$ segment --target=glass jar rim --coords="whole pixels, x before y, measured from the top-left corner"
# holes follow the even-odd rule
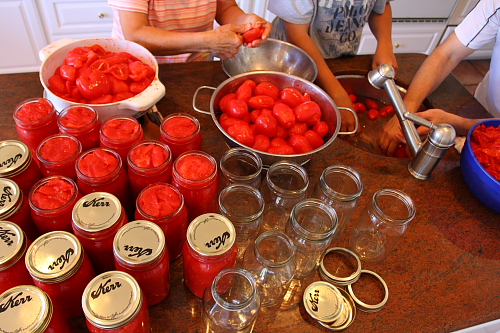
[[[57,211],[63,210],[70,206],[74,204],[79,195],[79,190],[77,184],[70,178],[64,176],[57,175],[51,176],[40,179],[37,183],[34,184],[30,191],[28,196],[31,209],[39,214],[46,215],[53,213]],[[32,198],[34,194],[38,189],[46,184],[51,180],[58,178],[72,185],[74,191],[72,196],[67,202],[60,206],[56,208],[47,209],[41,208],[37,206],[33,203]]]
[[[16,125],[22,127],[29,127],[33,126],[42,125],[49,122],[56,113],[56,110],[53,104],[50,100],[43,97],[34,97],[36,98],[31,98],[23,101],[16,106],[13,116],[15,121]],[[45,99],[52,107],[51,111],[47,115],[40,119],[29,121],[25,121],[17,117],[18,113],[24,105],[31,103],[38,103],[41,99]]]
[[[145,140],[137,143],[132,146],[127,156],[127,162],[129,167],[133,170],[142,174],[157,171],[155,170],[166,168],[172,161],[172,153],[170,147],[166,144],[162,142],[155,140]],[[164,149],[168,152],[168,156],[166,160],[160,165],[152,168],[147,168],[141,167],[134,163],[131,157],[132,152],[139,147],[146,145],[155,145],[160,147]]]
[[[160,132],[161,136],[167,138],[171,138],[175,140],[189,141],[196,137],[200,132],[201,130],[201,126],[197,118],[187,113],[173,113],[164,118],[160,127]],[[181,117],[186,118],[192,121],[193,121],[197,128],[195,132],[192,134],[188,136],[182,137],[176,137],[168,134],[164,129],[164,125],[170,120],[176,117]]]
[[[262,216],[265,206],[264,198],[263,197],[259,190],[250,185],[243,183],[234,183],[228,185],[220,192],[218,202],[219,200],[219,206],[221,213],[232,221],[238,223],[253,223],[257,219]],[[226,207],[223,203],[223,196],[228,195],[233,191],[238,191],[236,190],[249,192],[254,195],[258,202],[260,206],[259,210],[252,214],[248,216],[238,216],[231,213]]]
[[[183,208],[185,204],[184,197],[180,191],[174,186],[168,183],[157,182],[157,183],[150,184],[141,191],[137,197],[136,204],[136,208],[139,212],[142,215],[148,220],[153,221],[167,219],[172,218],[178,215]],[[156,216],[150,215],[143,210],[139,204],[141,198],[144,194],[146,192],[152,188],[158,186],[164,186],[168,187],[172,190],[178,195],[180,199],[180,203],[178,208],[173,212],[169,215],[165,216]]]
[[[293,230],[302,237],[310,241],[324,241],[332,237],[336,230],[338,225],[338,218],[337,214],[333,208],[326,204],[321,200],[312,198],[308,198],[301,201],[294,206],[290,215],[290,224]],[[332,226],[328,231],[322,232],[314,232],[307,229],[302,226],[298,222],[295,218],[298,210],[310,207],[314,207],[318,208],[322,210],[329,216],[332,221]]]
[[[268,188],[276,193],[280,193],[282,195],[290,197],[297,197],[302,195],[306,192],[309,185],[309,179],[306,171],[303,166],[295,162],[289,161],[280,161],[273,164],[268,170],[266,176],[266,180]],[[273,172],[282,168],[286,168],[290,170],[300,176],[304,182],[304,186],[302,188],[295,190],[291,190],[283,189],[278,186],[272,181],[271,176]]]
[[[223,308],[227,310],[234,311],[239,310],[244,308],[250,304],[254,298],[259,297],[258,293],[255,279],[252,274],[246,270],[238,267],[230,267],[221,271],[215,278],[212,284],[211,288],[211,292],[214,299],[217,304]],[[251,287],[251,291],[246,299],[241,302],[237,304],[228,302],[221,297],[217,291],[217,284],[225,275],[239,275],[243,277],[249,283]]]
[[[203,151],[195,150],[190,150],[192,151],[187,151],[179,155],[176,159],[173,164],[172,177],[183,183],[193,185],[199,184],[203,184],[208,181],[211,182],[215,180],[217,176],[218,170],[217,163],[214,157],[207,153]],[[183,176],[178,172],[178,165],[183,158],[191,155],[195,155],[202,156],[208,160],[214,167],[212,173],[204,179],[196,180],[190,179]]]
[[[96,183],[100,183],[100,180],[104,178],[110,178],[106,184],[113,181],[118,178],[123,167],[123,163],[121,158],[119,154],[113,150],[108,148],[102,147],[97,147],[88,150],[82,153],[76,161],[75,166],[78,178],[85,182],[94,184]],[[87,176],[80,170],[79,165],[81,161],[85,157],[91,153],[99,149],[103,150],[117,158],[118,162],[117,167],[111,172],[109,174],[97,177]]]
[[[416,209],[413,201],[409,195],[402,191],[395,188],[386,187],[381,189],[375,193],[372,199],[372,205],[374,213],[378,217],[382,220],[386,221],[393,224],[404,225],[408,223],[413,219],[416,214]],[[394,218],[385,213],[380,207],[378,203],[378,199],[382,196],[391,196],[402,201],[408,210],[408,217],[403,219],[399,218]]]
[[[228,150],[223,155],[220,160],[220,169],[224,176],[229,179],[233,179],[240,182],[247,182],[261,175],[262,169],[262,160],[257,154],[250,150],[242,147],[236,147]],[[242,155],[248,158],[255,163],[256,171],[255,173],[247,175],[234,175],[224,167],[224,164],[228,159],[238,155]]]
[[[59,134],[54,134],[42,140],[38,146],[36,150],[36,154],[40,162],[48,166],[55,166],[59,164],[63,164],[73,160],[76,161],[82,152],[82,144],[77,138],[70,134],[58,133]],[[43,158],[41,152],[42,148],[44,144],[51,140],[55,139],[57,138],[69,138],[77,143],[77,150],[71,155],[62,160],[54,161],[50,161]]]
[[[286,266],[293,258],[295,253],[295,247],[292,241],[288,235],[281,231],[275,230],[269,230],[259,235],[255,241],[254,246],[254,250],[258,261],[265,266],[274,268]],[[266,258],[260,253],[259,246],[260,242],[271,237],[283,241],[289,251],[289,255],[283,260],[279,261],[273,261]]]
[[[106,119],[101,126],[100,133],[100,140],[105,142],[106,144],[117,145],[121,145],[127,143],[132,143],[143,135],[143,131],[142,127],[136,118],[131,116],[121,115],[116,115]],[[105,135],[104,130],[106,125],[111,122],[117,120],[125,120],[133,122],[137,126],[137,131],[135,132],[126,139],[121,139],[111,138]]]
[[[94,128],[95,124],[100,121],[97,111],[93,108],[87,105],[83,104],[78,104],[74,105],[70,105],[63,109],[58,115],[58,126],[61,132],[72,134],[75,134],[76,131],[79,134],[84,134],[90,132]],[[92,111],[95,116],[93,120],[88,124],[81,127],[71,128],[65,126],[61,121],[64,117],[70,110],[76,108],[84,108]]]
[[[338,201],[349,202],[358,199],[361,195],[364,187],[360,174],[350,167],[345,165],[332,165],[326,168],[325,168],[320,177],[319,181],[319,185],[323,191],[326,195],[333,198]],[[338,172],[349,177],[353,181],[357,188],[357,191],[353,193],[342,193],[335,190],[328,185],[326,181],[326,176],[334,172]]]

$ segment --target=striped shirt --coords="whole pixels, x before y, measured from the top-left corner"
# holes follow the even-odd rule
[[[212,30],[216,14],[217,0],[108,0],[108,4],[113,10],[113,26],[112,37],[125,39],[120,23],[119,10],[132,11],[148,14],[148,23],[150,26],[170,31],[181,32],[198,32]],[[156,56],[158,63],[186,62],[193,61],[210,60],[207,54],[197,53],[187,53],[171,56]]]

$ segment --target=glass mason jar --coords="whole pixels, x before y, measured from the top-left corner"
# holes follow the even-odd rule
[[[32,244],[26,237],[20,226],[8,221],[0,221],[0,294],[13,287],[26,284],[33,284],[33,281],[26,267],[24,259],[28,246]]]
[[[246,183],[258,189],[261,183],[262,160],[257,154],[248,149],[240,147],[228,149],[221,158],[220,163],[220,170],[221,174],[219,186],[221,189],[232,183]]]
[[[93,148],[83,153],[76,162],[77,179],[77,183],[80,190],[84,195],[94,192],[107,192],[116,196],[120,201],[128,214],[130,208],[133,212],[133,206],[131,206],[131,199],[129,191],[129,187],[127,174],[124,168],[119,154],[112,149],[104,148]]]
[[[202,140],[201,127],[198,119],[191,115],[186,113],[173,113],[164,118],[160,127],[160,140],[169,146],[172,153],[172,159],[174,162],[176,158],[183,153],[192,150],[202,150]]]
[[[265,208],[260,233],[270,230],[277,230],[284,231],[292,209],[297,203],[306,198],[306,194],[309,183],[307,172],[302,166],[294,162],[288,161],[281,161],[273,164],[267,172],[265,181],[262,183],[261,190],[265,203]]]
[[[114,239],[113,247],[114,257],[114,263],[116,270],[123,271],[129,274],[135,278],[144,294],[148,306],[154,305],[160,302],[168,296],[170,276],[169,271],[169,257],[167,248],[165,242],[165,237],[161,228],[154,223],[142,220],[143,221],[133,221],[125,225],[119,230]]]
[[[142,190],[150,184],[157,183],[170,183],[172,174],[172,155],[169,147],[165,144],[161,142],[153,140],[147,140],[139,143],[132,147],[127,157],[128,167],[128,176],[129,182],[132,192],[134,198],[136,198]]]
[[[305,283],[306,279],[316,267],[323,252],[327,249],[331,242],[338,224],[338,219],[335,210],[325,203],[317,199],[310,198],[297,203],[293,208],[285,232],[292,240],[295,246],[296,269],[294,277],[289,287],[281,308],[284,309],[300,302],[302,298],[302,294],[307,283]]]
[[[73,205],[82,197],[75,182],[69,178],[61,176],[50,176],[42,179],[35,184],[29,194],[29,202],[31,209],[32,218],[39,231],[43,234],[52,231],[62,230],[61,231],[73,232],[71,225]]]
[[[33,160],[32,155],[27,145],[19,141],[13,140],[0,141],[0,177],[10,179],[16,183],[24,194],[27,195],[35,183],[42,178],[41,172],[36,162]]]
[[[120,228],[128,222],[126,213],[119,200],[114,195],[104,192],[94,192],[84,196],[74,204],[72,211],[72,230],[74,234],[79,240],[87,254],[97,274],[114,269],[113,241],[116,234]]]
[[[56,110],[51,102],[44,98],[32,98],[24,101],[17,105],[13,115],[16,126],[16,129],[22,142],[25,143],[34,155],[39,144],[43,139],[53,134],[57,134],[59,131],[57,124],[57,115]]]
[[[222,190],[219,196],[219,206],[220,214],[228,218],[232,223],[236,231],[236,242],[238,249],[237,263],[241,263],[245,251],[249,244],[254,241],[258,234],[262,218],[262,214],[264,210],[264,201],[262,196],[256,188],[250,185],[241,183],[237,183],[229,185]]]
[[[100,274],[86,285],[81,301],[86,320],[87,327],[91,333],[115,332],[126,333],[151,333],[149,313],[145,299],[138,283],[132,276],[127,273],[119,271],[111,271]]]
[[[397,189],[391,188],[383,188],[375,193],[370,203],[367,204],[360,218],[357,222],[350,236],[349,241],[350,248],[359,256],[361,260],[375,262],[383,261],[390,253],[401,239],[407,228],[409,223],[414,217],[416,213],[416,209],[412,199],[405,193]]]
[[[82,151],[86,151],[92,148],[99,147],[100,139],[101,120],[99,119],[98,114],[91,106],[83,105],[70,105],[61,111],[58,116],[58,125],[60,133],[71,135],[77,138],[80,142],[82,146]]]
[[[0,331],[5,332],[32,333],[71,333],[71,329],[69,321],[61,316],[55,311],[50,298],[43,290],[33,285],[18,285],[0,295],[0,307],[2,310],[0,313]]]
[[[33,241],[40,236],[40,233],[33,221],[31,215],[31,211],[29,201],[14,181],[10,180],[11,179],[0,178],[0,221],[9,221],[14,223],[22,229],[27,238],[31,241]]]
[[[203,307],[202,311],[203,325],[203,331],[209,333],[248,333],[252,332],[254,326],[259,312],[260,304],[260,298],[254,277],[246,270],[236,267],[231,267],[221,271],[215,278],[210,287],[206,288],[203,297]]]
[[[171,184],[161,183],[156,183],[148,186],[140,193],[136,201],[136,205],[135,220],[145,220],[153,222],[159,226],[163,230],[166,240],[170,261],[177,259],[182,253],[183,246],[186,239],[186,234],[189,222],[187,210],[184,203],[184,198],[180,191]]]
[[[55,134],[44,139],[39,145],[36,152],[41,172],[44,177],[54,176],[56,175],[68,177],[76,181],[77,179],[75,167],[76,161],[82,152],[82,145],[76,137],[64,134]]]
[[[235,243],[235,230],[230,220],[219,214],[205,214],[198,217],[190,223],[187,233],[187,240],[184,244],[183,254],[184,280],[187,286],[197,297],[202,298],[205,289],[210,286],[218,273],[224,269],[235,265],[237,253],[237,247]]]
[[[198,216],[207,213],[213,213],[218,211],[218,171],[216,160],[210,155],[201,151],[189,151],[180,155],[174,162],[172,174],[172,185],[178,188],[184,197],[186,207],[188,211],[188,219],[191,221]]]
[[[336,239],[345,229],[350,221],[357,206],[358,199],[361,195],[363,190],[363,183],[360,176],[355,170],[348,166],[342,165],[333,165],[325,168],[314,188],[313,197],[321,200],[330,205],[336,211],[338,218],[338,226],[332,239]]]
[[[100,146],[109,148],[117,152],[120,156],[124,164],[127,160],[127,155],[132,146],[145,139],[142,127],[141,126],[137,119],[131,116],[118,115],[107,118],[102,124],[100,132]]]
[[[28,249],[26,256],[26,266],[32,277],[35,285],[47,293],[53,302],[54,310],[66,318],[73,318],[83,315],[81,299],[86,285],[95,277],[95,273],[89,259],[84,254],[83,248],[78,240],[74,235],[64,231],[54,231],[41,236],[32,243]]]
[[[261,305],[257,323],[255,328],[258,332],[267,330],[269,325],[273,323],[295,271],[296,266],[294,254],[295,250],[293,242],[287,235],[280,231],[271,230],[263,233],[246,250],[242,267],[251,273],[256,281],[257,288],[259,292],[261,300]]]

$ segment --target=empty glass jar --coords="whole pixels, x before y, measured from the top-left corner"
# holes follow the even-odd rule
[[[261,183],[262,160],[257,154],[248,149],[240,147],[228,149],[221,158],[220,163],[220,171],[222,176],[220,178],[220,189],[232,183],[244,183],[249,184],[258,189]]]

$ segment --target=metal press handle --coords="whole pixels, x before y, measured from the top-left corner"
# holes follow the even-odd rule
[[[350,132],[338,132],[338,135],[349,135],[354,134],[357,132],[359,125],[358,118],[356,113],[353,109],[345,107],[337,107],[342,110],[346,110],[352,113],[354,117],[355,121],[355,127],[354,131]]]
[[[211,115],[211,112],[200,109],[196,106],[196,100],[199,92],[204,89],[209,89],[215,91],[216,89],[216,88],[208,86],[200,86],[195,92],[193,97],[192,106],[194,110],[200,113]]]

